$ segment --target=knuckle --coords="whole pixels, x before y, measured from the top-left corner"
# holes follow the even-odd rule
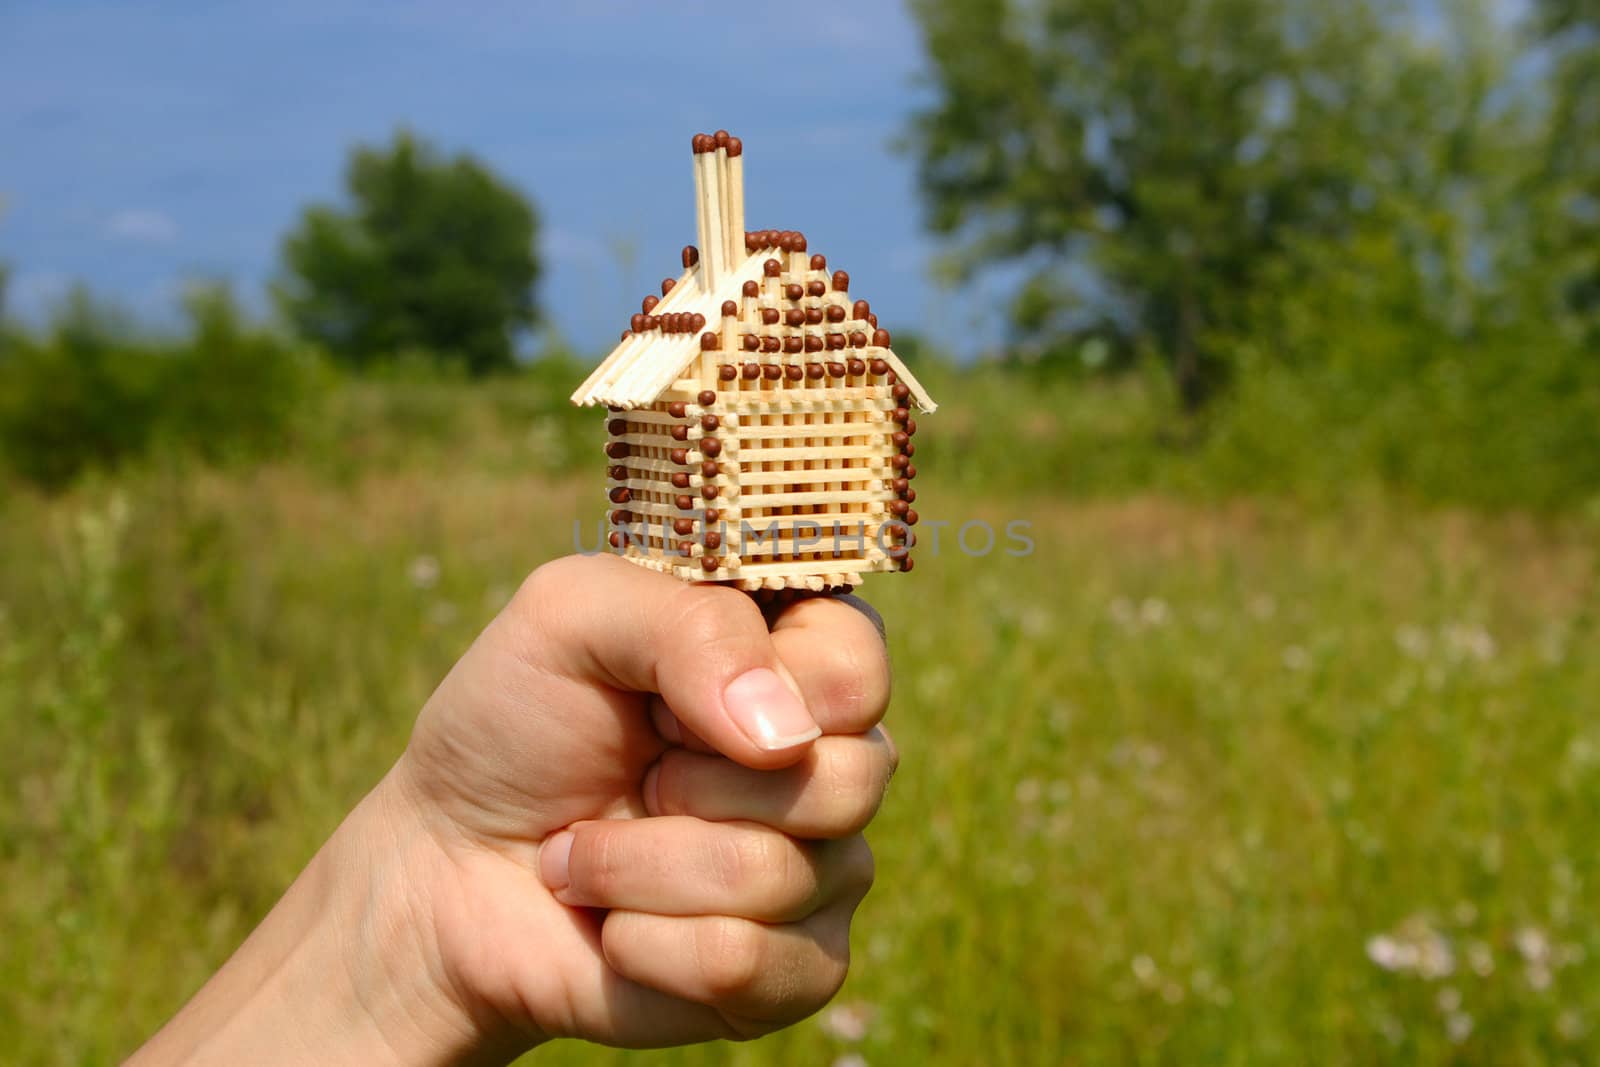
[[[570,868],[573,888],[588,897],[607,900],[617,887],[620,873],[625,869],[626,862],[619,836],[603,828],[596,828],[580,832],[574,846]]]
[[[875,816],[884,795],[885,769],[881,756],[870,746],[852,738],[849,742],[827,746],[820,757],[825,809],[824,818],[833,830],[832,836],[842,837],[859,832]]]
[[[765,634],[765,625],[755,604],[750,598],[734,590],[693,586],[685,589],[681,595],[680,607],[670,629],[685,645],[700,649],[715,647],[732,639],[738,639],[758,629]]]
[[[707,993],[715,1000],[733,998],[753,987],[763,975],[765,957],[765,941],[763,929],[754,923],[727,917],[716,917],[703,921],[697,930],[694,949],[697,964]]]

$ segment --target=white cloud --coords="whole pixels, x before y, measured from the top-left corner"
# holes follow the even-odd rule
[[[178,235],[178,226],[171,217],[161,211],[141,209],[124,209],[114,213],[106,223],[106,234],[112,238],[146,243],[171,243]]]

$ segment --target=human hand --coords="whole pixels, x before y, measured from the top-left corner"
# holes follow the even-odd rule
[[[420,851],[407,878],[425,902],[412,906],[432,940],[430,967],[475,1029],[512,1044],[569,1035],[628,1047],[758,1035],[804,1017],[825,1003],[845,977],[850,918],[872,879],[871,855],[859,833],[875,812],[896,759],[880,720],[890,695],[886,653],[875,624],[849,604],[825,598],[800,601],[768,623],[748,596],[726,588],[687,585],[608,557],[571,558],[540,568],[430,698],[390,782],[437,847]]]

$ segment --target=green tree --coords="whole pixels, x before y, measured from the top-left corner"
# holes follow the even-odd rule
[[[538,216],[529,200],[468,155],[446,158],[415,136],[401,131],[387,147],[357,147],[346,172],[347,207],[312,205],[283,245],[284,277],[276,288],[281,307],[298,330],[346,363],[361,367],[409,350],[423,350],[443,360],[458,361],[477,375],[512,363],[515,336],[539,320],[533,290],[542,268],[536,252]]]
[[[1558,190],[1556,208],[1551,217],[1551,244],[1559,262],[1567,303],[1585,320],[1590,346],[1600,346],[1600,0],[1542,0],[1538,9],[1542,31],[1555,56],[1554,105],[1550,126],[1549,175]]]
[[[1366,3],[1328,4],[1323,0],[913,0],[925,40],[936,102],[914,119],[912,138],[931,227],[955,240],[959,274],[1009,260],[1029,271],[1012,312],[1019,334],[1042,350],[1096,333],[1126,352],[1151,346],[1169,361],[1184,405],[1198,407],[1224,374],[1220,353],[1207,338],[1232,327],[1262,268],[1296,234],[1337,235],[1362,202],[1359,116],[1368,102],[1362,79],[1363,58],[1381,35],[1381,19]]]

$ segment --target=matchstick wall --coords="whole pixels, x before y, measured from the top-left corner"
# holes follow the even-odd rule
[[[615,348],[572,396],[576,404],[606,406],[610,547],[631,561],[687,580],[730,582],[749,590],[845,588],[859,584],[867,571],[912,570],[916,412],[933,412],[935,404],[891,349],[890,338],[865,300],[852,300],[847,273],[832,271],[798,231],[743,230],[743,158],[740,140],[722,132],[693,137],[699,245],[683,249],[683,274],[662,281],[661,296],[647,295]]]

